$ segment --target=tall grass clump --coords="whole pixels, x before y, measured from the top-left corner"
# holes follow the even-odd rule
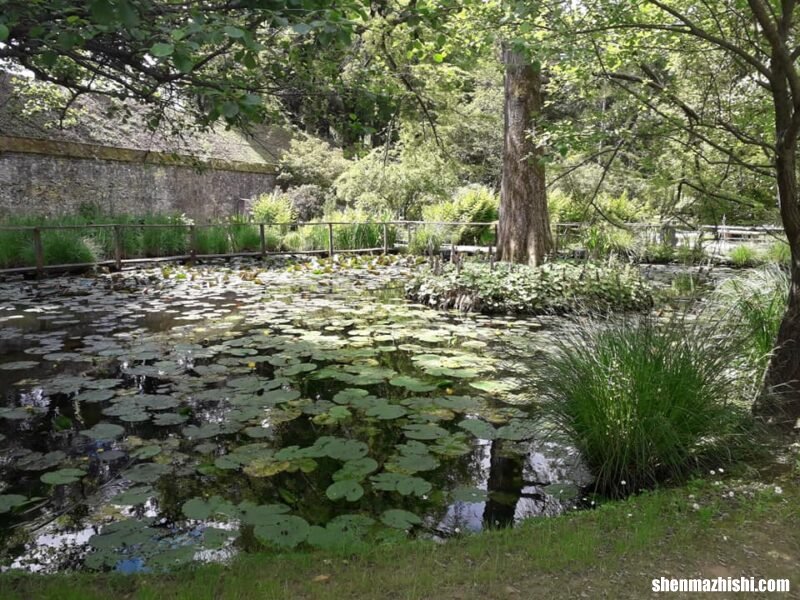
[[[766,257],[769,262],[776,263],[780,265],[789,265],[791,262],[791,252],[788,243],[779,240],[770,245],[766,252]]]
[[[582,454],[594,476],[597,491],[612,496],[621,496],[671,480],[680,480],[699,467],[717,466],[728,461],[734,448],[741,443],[745,413],[731,404],[734,377],[728,367],[735,345],[706,331],[679,321],[663,325],[646,318],[632,323],[620,323],[603,326],[593,323],[559,341],[542,379],[543,414],[561,433],[566,433]]]
[[[735,266],[742,267],[746,267],[753,266],[761,262],[757,251],[752,247],[745,245],[740,245],[731,250],[729,257],[731,261]]]
[[[233,252],[255,252],[260,250],[261,244],[261,238],[259,228],[255,225],[249,223],[242,218],[231,218],[230,233],[231,247]],[[265,230],[265,241],[270,242],[269,236]]]
[[[271,194],[262,194],[255,203],[252,208],[252,215],[255,222],[270,225],[292,223],[295,219],[295,212],[290,198],[284,194],[276,192]]]
[[[82,236],[80,230],[69,229],[71,230],[43,230],[42,235],[42,245],[44,265],[59,265],[93,263],[97,261],[98,257],[97,249],[91,240]],[[35,252],[33,246],[24,247],[20,256],[25,265],[36,265]]]
[[[132,228],[126,227],[123,233],[124,236],[129,236],[129,249],[133,250],[138,243],[138,253],[146,257],[156,257],[180,255],[186,254],[188,249],[188,230],[185,219],[179,215],[156,215],[138,219],[142,225],[173,225],[169,227],[140,227],[140,236],[137,240]]]
[[[230,242],[226,226],[201,226],[195,228],[196,244],[197,253],[202,255],[217,254],[225,254],[230,252]]]
[[[742,277],[727,281],[718,289],[716,296],[732,335],[738,339],[747,363],[757,374],[760,384],[760,376],[766,367],[775,346],[781,322],[786,310],[791,283],[789,273],[784,269],[776,265],[769,265],[753,271]]]

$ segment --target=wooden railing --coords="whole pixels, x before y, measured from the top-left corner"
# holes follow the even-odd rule
[[[135,223],[48,225],[26,226],[0,225],[0,232],[9,231],[26,232],[30,234],[35,264],[0,269],[0,274],[35,272],[38,276],[49,270],[56,271],[84,269],[99,266],[111,266],[119,270],[125,265],[181,260],[193,261],[200,259],[244,257],[263,257],[281,255],[325,255],[332,257],[337,253],[387,253],[394,249],[394,243],[390,243],[390,227],[406,229],[406,244],[410,242],[413,230],[422,225],[429,226],[457,227],[466,226],[493,228],[495,242],[497,238],[497,222],[436,222],[395,220],[391,221],[357,222],[353,221],[328,221],[269,223],[237,222],[198,224],[190,223]],[[46,264],[43,233],[69,230],[111,230],[113,238],[113,258],[89,262],[58,264]],[[147,229],[185,229],[188,236],[188,253],[130,258],[125,257],[123,241],[127,231]],[[201,253],[198,248],[197,231],[203,228],[232,228],[237,227],[258,227],[261,248],[256,251],[238,251],[215,254]],[[267,235],[268,230],[297,230],[306,227],[324,227],[328,229],[327,248],[310,250],[268,250]],[[377,247],[351,248],[336,248],[334,230],[338,226],[355,226],[359,225],[378,226],[381,230],[381,245]],[[482,247],[490,254],[495,244]]]

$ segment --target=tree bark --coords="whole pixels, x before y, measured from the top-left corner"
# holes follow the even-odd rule
[[[774,75],[772,82],[773,99],[775,110],[775,164],[781,219],[791,251],[791,282],[787,308],[781,323],[776,344],[765,376],[764,389],[753,408],[754,413],[778,425],[793,426],[800,418],[800,206],[798,202],[797,171],[797,134],[792,122],[795,109],[792,102],[785,65],[773,54]]]
[[[545,261],[552,248],[552,240],[545,185],[545,171],[541,149],[537,147],[535,136],[535,119],[540,116],[542,107],[541,72],[520,52],[506,47],[503,51],[503,61],[506,66],[505,73],[504,148],[497,250],[498,260],[533,265],[539,265]]]

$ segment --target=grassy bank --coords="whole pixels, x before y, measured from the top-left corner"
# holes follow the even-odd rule
[[[81,575],[44,577],[0,575],[0,598],[70,599],[245,598],[520,598],[539,597],[642,598],[650,595],[652,577],[766,577],[791,579],[793,598],[800,588],[800,487],[796,477],[767,485],[739,484],[710,477],[711,481],[695,481],[682,488],[659,491],[557,518],[530,520],[518,528],[467,537],[443,545],[419,541],[335,554],[319,552],[244,556],[229,565],[208,565],[165,575]]]

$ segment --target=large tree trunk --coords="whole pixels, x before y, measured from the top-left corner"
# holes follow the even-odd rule
[[[766,374],[764,390],[754,406],[754,412],[776,424],[792,426],[800,419],[800,209],[798,205],[796,165],[796,145],[790,142],[789,147],[781,147],[780,142],[776,158],[777,178],[782,220],[791,252],[791,284],[786,312],[781,323],[775,348]]]
[[[503,49],[503,61],[506,65],[505,76],[504,144],[497,254],[499,260],[534,265],[538,265],[545,261],[552,248],[552,241],[546,195],[544,163],[535,139],[535,119],[540,115],[542,106],[541,74],[522,53],[508,48]]]
[[[773,55],[773,62],[776,73],[773,82],[773,98],[775,110],[776,137],[775,162],[781,219],[791,251],[791,283],[786,312],[781,323],[775,348],[766,374],[764,390],[754,406],[754,413],[780,425],[792,425],[800,419],[800,206],[798,202],[797,175],[796,167],[797,135],[792,125],[794,109],[785,76],[781,71],[782,63]]]

